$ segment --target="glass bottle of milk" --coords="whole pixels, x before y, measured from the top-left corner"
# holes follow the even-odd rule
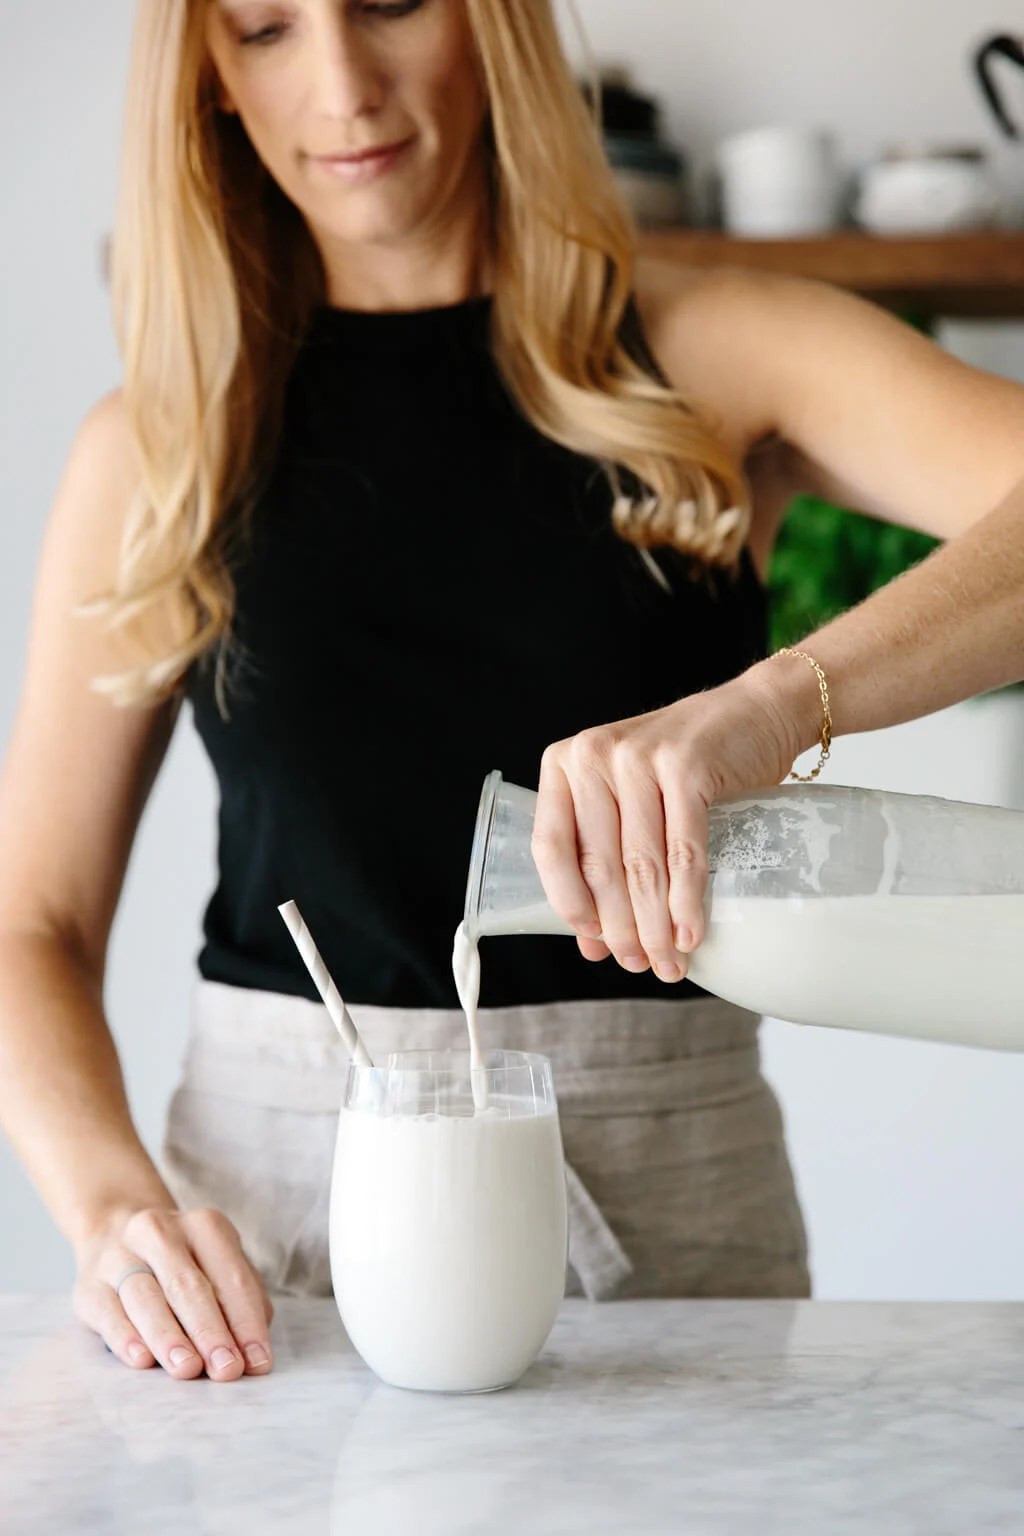
[[[689,975],[700,987],[750,1010],[789,1021],[1024,1052],[1024,812],[858,788],[792,785],[722,802],[709,811],[709,876],[705,940],[692,957]],[[492,773],[484,784],[471,860],[464,926],[469,941],[496,934],[571,932],[547,903],[529,848],[536,796]]]

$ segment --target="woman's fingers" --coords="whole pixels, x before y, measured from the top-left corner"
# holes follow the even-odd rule
[[[140,1337],[139,1331],[128,1317],[117,1295],[109,1285],[101,1283],[79,1289],[76,1295],[76,1313],[84,1323],[95,1331],[114,1355],[124,1364],[136,1369],[150,1369],[156,1364],[156,1358]]]
[[[601,941],[628,972],[639,973],[649,969],[649,959],[638,933],[623,860],[620,806],[611,784],[611,746],[602,733],[593,731],[575,739],[565,773],[575,819],[576,865],[596,910]]]
[[[114,1288],[121,1274],[134,1264],[153,1261],[126,1248],[113,1247],[105,1253],[99,1274],[100,1285],[97,1289],[106,1293],[98,1304],[103,1316],[101,1336],[119,1358],[126,1358],[117,1344],[124,1331],[119,1318],[125,1318],[124,1327],[139,1339],[152,1356],[170,1374],[180,1379],[190,1379],[202,1374],[204,1362],[168,1305],[162,1286],[155,1276],[140,1271],[125,1278],[118,1294]]]
[[[679,953],[669,906],[669,874],[667,859],[665,817],[660,786],[643,764],[623,762],[617,777],[618,807],[621,826],[621,859],[634,921],[640,943],[658,978],[667,983],[679,982],[685,974],[688,956]]]
[[[272,1352],[269,1331],[272,1309],[260,1279],[244,1253],[235,1227],[218,1211],[195,1212],[190,1228],[190,1239],[193,1251],[201,1268],[210,1279],[215,1299],[234,1339],[240,1348],[249,1374],[263,1374],[272,1368]]]
[[[270,1371],[273,1361],[269,1330],[274,1311],[260,1277],[246,1256],[235,1226],[219,1211],[147,1208],[119,1218],[81,1254],[74,1293],[75,1313],[101,1337],[109,1349],[126,1364],[143,1367],[159,1362],[176,1379],[193,1379],[203,1374],[223,1382]]]
[[[706,800],[694,787],[698,777],[692,765],[687,770],[678,743],[666,740],[665,721],[657,716],[590,731],[548,749],[544,756],[532,851],[551,905],[576,932],[584,958],[600,961],[610,954],[626,969],[637,973],[651,966],[664,982],[678,981],[687,973],[689,954],[703,941],[708,829]]]
[[[532,836],[531,851],[551,906],[561,919],[585,939],[600,945],[601,927],[594,898],[581,873],[577,853],[577,820],[569,783],[558,759],[558,748],[550,748],[542,758],[538,799]]]
[[[650,961],[638,934],[623,859],[619,805],[609,783],[611,745],[600,731],[592,731],[549,749],[542,759],[539,794],[531,849],[551,907],[578,935],[579,948],[585,959],[598,961],[613,955],[618,963],[635,974],[648,970]]]
[[[676,969],[685,974],[689,956],[704,940],[708,867],[708,808],[724,799],[781,782],[794,745],[784,715],[762,682],[743,677],[641,716],[583,732],[548,749],[544,756],[537,859],[550,903],[577,933],[582,954],[594,960],[608,953],[600,939],[629,970],[643,969],[648,955],[658,974],[668,981]],[[585,928],[585,919],[595,911],[601,928]]]
[[[581,955],[590,962],[599,962],[611,958],[611,951],[602,940],[593,940],[578,936],[577,942]]]
[[[708,877],[708,809],[704,800],[685,785],[682,776],[666,776],[662,786],[665,820],[666,861],[668,872],[668,909],[676,946],[679,951],[689,954],[703,942],[705,928],[704,903]]]
[[[209,1278],[197,1264],[185,1232],[185,1222],[201,1222],[210,1213],[196,1212],[173,1216],[157,1211],[142,1211],[125,1227],[124,1240],[154,1271],[154,1277],[143,1274],[130,1277],[121,1288],[122,1306],[160,1361],[177,1377],[189,1378],[205,1372],[216,1381],[234,1380],[245,1372],[245,1362],[218,1303]]]
[[[591,777],[574,786],[579,845],[579,867],[597,907],[602,939],[618,963],[633,974],[649,970],[650,961],[638,933],[621,853],[622,840],[619,807],[612,792],[602,780]]]

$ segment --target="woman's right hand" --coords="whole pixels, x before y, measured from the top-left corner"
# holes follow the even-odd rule
[[[205,1374],[215,1381],[233,1381],[245,1374],[265,1374],[273,1367],[269,1330],[274,1311],[260,1277],[245,1254],[237,1230],[223,1213],[210,1209],[181,1211],[167,1206],[122,1212],[111,1219],[77,1251],[77,1275],[73,1296],[74,1314],[101,1337],[113,1354],[124,1363],[141,1370],[159,1363],[171,1375],[184,1381]],[[125,1280],[118,1295],[113,1288],[125,1270],[136,1264],[148,1264],[155,1274],[136,1273]]]

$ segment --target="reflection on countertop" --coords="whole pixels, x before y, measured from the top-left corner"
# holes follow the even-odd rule
[[[9,1536],[32,1532],[109,1536],[130,1529],[154,1536],[188,1533],[360,1536],[629,1532],[631,1536],[860,1532],[881,1536],[1024,1530],[1024,1305],[689,1302],[566,1303],[544,1354],[515,1389],[489,1397],[443,1397],[403,1393],[381,1385],[351,1351],[331,1301],[277,1302],[274,1374],[227,1385],[173,1381],[158,1370],[131,1373],[71,1316],[66,1298],[0,1298],[0,1527]]]

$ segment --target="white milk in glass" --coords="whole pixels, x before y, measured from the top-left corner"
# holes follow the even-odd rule
[[[460,1392],[486,1391],[516,1382],[539,1353],[553,1325],[564,1290],[567,1256],[567,1214],[563,1149],[548,1065],[542,1058],[499,1052],[497,1059],[528,1064],[522,1071],[548,1081],[537,1096],[502,1091],[520,1071],[488,1070],[487,1109],[474,1105],[467,1060],[462,1094],[447,1098],[437,1113],[412,1098],[402,1104],[382,1089],[377,1113],[366,1094],[361,1105],[350,1093],[340,1112],[331,1195],[330,1248],[334,1295],[353,1347],[385,1382],[412,1389]]]

